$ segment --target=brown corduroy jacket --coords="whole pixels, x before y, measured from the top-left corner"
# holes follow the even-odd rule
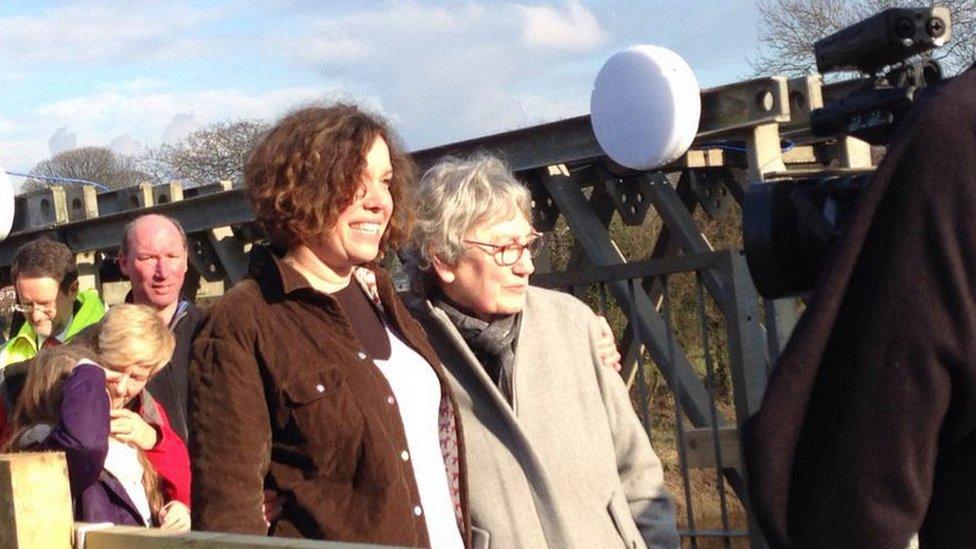
[[[411,546],[430,545],[411,464],[400,457],[407,443],[397,403],[382,373],[364,352],[339,304],[331,297],[312,289],[302,275],[265,249],[256,247],[252,253],[249,277],[229,291],[214,308],[195,344],[190,377],[190,446],[193,475],[193,517],[195,529],[260,534],[267,532],[262,513],[262,492],[266,486],[288,496],[283,515],[271,529],[272,535]],[[440,429],[446,469],[463,537],[470,546],[463,453],[459,415],[441,366],[424,333],[403,306],[386,272],[375,268],[377,292],[388,323],[403,336],[407,343],[430,363],[442,386]]]

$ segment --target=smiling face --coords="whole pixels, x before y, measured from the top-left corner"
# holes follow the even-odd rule
[[[66,326],[71,317],[73,310],[73,304],[78,292],[78,281],[72,282],[68,292],[60,291],[59,282],[52,278],[42,276],[38,277],[18,276],[14,284],[20,305],[32,306],[29,313],[24,314],[38,336],[45,338],[58,335]]]
[[[319,259],[336,273],[345,276],[355,266],[372,261],[378,256],[382,239],[393,212],[393,201],[389,186],[393,176],[393,170],[387,145],[383,138],[377,137],[366,155],[366,165],[357,191],[351,203],[341,212],[332,228],[318,245],[311,245]]]
[[[173,306],[178,300],[187,269],[187,251],[184,246],[183,238],[177,228],[168,219],[158,216],[147,216],[140,219],[133,225],[128,234],[126,252],[119,255],[119,267],[123,274],[128,277],[132,285],[133,299],[135,303],[148,305],[158,310]]]
[[[518,313],[524,309],[529,276],[535,271],[531,256],[527,250],[513,265],[499,266],[490,250],[474,245],[468,245],[466,251],[453,266],[435,260],[433,267],[437,274],[439,287],[450,299],[469,313],[486,320]],[[517,211],[514,215],[503,219],[494,219],[477,225],[464,236],[465,240],[501,245],[516,243],[524,244],[534,237],[532,226],[523,213]]]

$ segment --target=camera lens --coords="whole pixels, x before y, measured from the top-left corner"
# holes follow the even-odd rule
[[[895,25],[895,31],[897,36],[902,39],[915,37],[915,25],[911,19],[904,17],[898,20]]]

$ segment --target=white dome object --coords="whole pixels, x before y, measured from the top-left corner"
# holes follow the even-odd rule
[[[654,45],[637,45],[616,53],[602,67],[595,81],[591,97],[591,123],[597,140],[604,151],[612,160],[625,167],[641,170],[653,169],[672,162],[686,152],[697,134],[701,109],[700,89],[697,79],[688,64],[674,51]]]
[[[14,194],[13,183],[4,170],[0,165],[0,240],[4,239],[8,236],[14,219]]]

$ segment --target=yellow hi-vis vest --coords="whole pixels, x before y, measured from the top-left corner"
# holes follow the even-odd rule
[[[105,308],[97,292],[93,289],[88,289],[79,292],[76,300],[80,303],[65,333],[65,340],[61,343],[67,343],[79,332],[85,328],[100,321],[105,312]],[[32,325],[29,321],[25,321],[19,331],[0,350],[0,370],[8,365],[30,359],[37,355],[37,336]]]

